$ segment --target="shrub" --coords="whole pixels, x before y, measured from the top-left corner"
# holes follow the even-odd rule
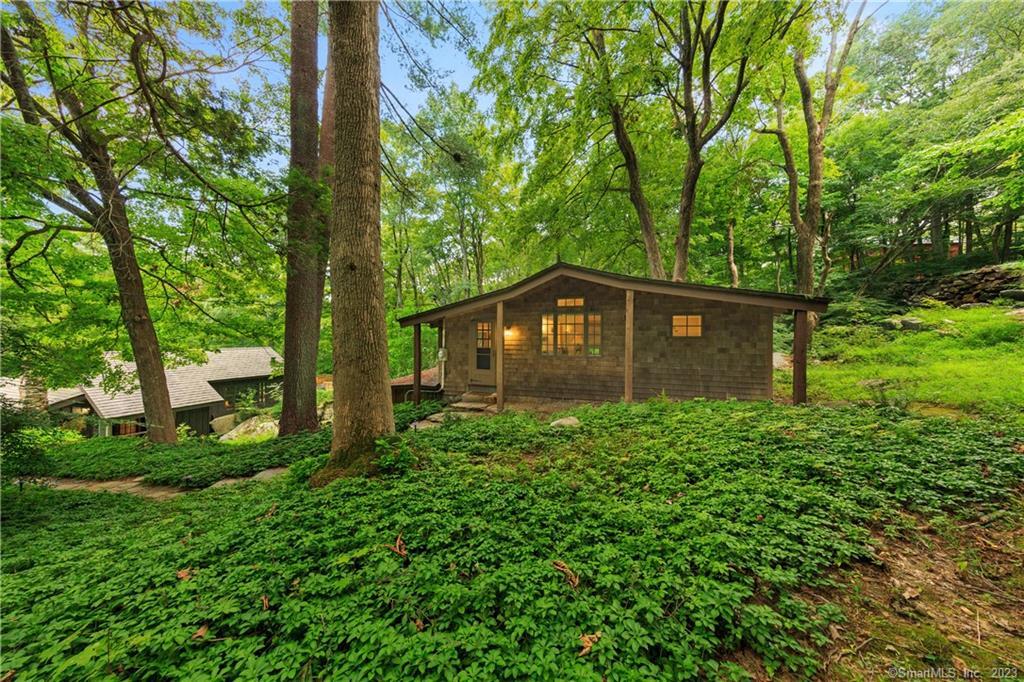
[[[27,479],[37,478],[48,474],[52,468],[44,446],[50,438],[49,434],[51,430],[46,413],[31,409],[0,398],[0,474],[4,483],[18,480],[20,485]]]

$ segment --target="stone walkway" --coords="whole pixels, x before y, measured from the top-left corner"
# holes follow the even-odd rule
[[[159,501],[171,499],[186,493],[202,489],[155,485],[146,483],[144,476],[103,481],[66,478],[52,478],[44,480],[47,486],[60,490],[84,490],[95,492],[128,493]],[[228,478],[216,482],[208,487],[212,488],[235,484],[249,480],[268,480],[276,477],[287,471],[288,467],[274,467],[262,471],[250,477]]]

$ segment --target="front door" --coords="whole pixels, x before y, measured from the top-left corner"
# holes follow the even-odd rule
[[[495,386],[494,330],[495,326],[493,318],[471,320],[471,337],[474,341],[471,345],[470,371],[469,375],[470,383],[491,386]]]

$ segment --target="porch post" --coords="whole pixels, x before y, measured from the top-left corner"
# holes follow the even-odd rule
[[[808,336],[808,314],[806,310],[794,310],[793,364],[793,395],[792,400],[793,404],[801,404],[807,401],[807,383],[806,376]]]
[[[493,336],[495,347],[496,403],[496,407],[499,412],[503,410],[504,406],[504,385],[503,366],[504,344],[504,309],[503,300],[496,303],[496,329]]]
[[[625,339],[624,362],[624,402],[633,402],[633,376],[634,354],[634,291],[628,288],[625,293]]]
[[[422,362],[421,345],[421,325],[417,322],[413,328],[413,400],[414,404],[419,405],[421,401],[421,366]]]

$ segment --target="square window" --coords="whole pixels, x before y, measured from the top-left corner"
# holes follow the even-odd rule
[[[702,315],[672,315],[672,337],[698,337],[702,336]]]

